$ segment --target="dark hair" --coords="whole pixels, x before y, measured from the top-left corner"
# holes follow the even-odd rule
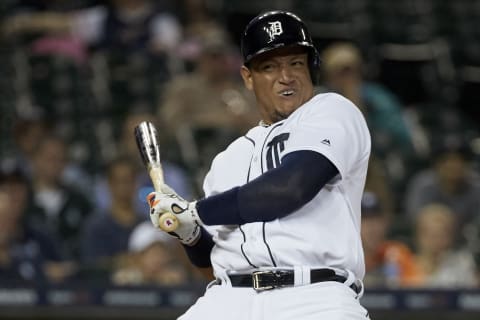
[[[457,153],[464,157],[467,160],[471,158],[473,154],[473,150],[471,149],[470,144],[467,138],[463,134],[458,133],[437,134],[431,141],[431,156],[434,162],[439,159],[444,155],[451,153]]]
[[[0,165],[0,184],[3,184],[9,182],[18,182],[26,184],[28,183],[28,179],[26,175],[22,169],[16,164],[11,164],[9,163],[7,164],[4,163]]]

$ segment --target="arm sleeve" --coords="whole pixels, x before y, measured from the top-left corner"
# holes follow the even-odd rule
[[[192,246],[183,245],[184,248],[192,264],[200,268],[206,268],[211,266],[210,254],[214,244],[212,237],[206,230],[202,228],[201,230],[201,234],[200,238],[196,244]]]
[[[298,209],[314,198],[324,185],[338,174],[337,168],[323,155],[314,151],[295,151],[284,156],[280,166],[267,172],[256,179],[240,187],[236,187],[225,192],[197,201],[197,208],[200,218],[205,225],[216,225],[243,224],[252,222],[269,221],[286,216]]]

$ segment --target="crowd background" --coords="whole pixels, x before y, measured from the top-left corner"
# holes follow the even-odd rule
[[[288,9],[298,14],[309,26],[323,62],[317,91],[337,91],[355,102],[367,119],[374,143],[363,205],[362,235],[367,264],[366,288],[479,288],[480,253],[480,93],[480,1],[391,0],[270,0],[266,1],[186,0],[181,1],[123,0],[34,1],[8,0],[0,2],[0,160],[0,282],[26,283],[92,282],[96,284],[172,286],[206,281],[189,265],[180,245],[150,228],[145,197],[152,188],[136,150],[132,128],[144,119],[154,122],[159,130],[166,182],[187,199],[202,197],[201,184],[212,157],[259,120],[252,95],[244,90],[238,71],[240,64],[239,37],[247,21],[265,9]]]

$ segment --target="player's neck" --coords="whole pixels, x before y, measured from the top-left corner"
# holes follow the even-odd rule
[[[265,122],[267,121],[261,120],[260,120],[258,124],[260,126],[264,127],[268,127],[272,124]]]

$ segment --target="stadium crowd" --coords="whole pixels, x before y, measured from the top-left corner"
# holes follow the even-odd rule
[[[352,100],[363,111],[372,135],[372,154],[362,206],[362,236],[366,261],[366,288],[480,288],[480,115],[478,110],[480,81],[480,7],[476,1],[392,0],[295,1],[119,0],[39,1],[11,0],[0,3],[0,35],[2,64],[0,113],[0,280],[31,283],[79,281],[121,285],[175,285],[207,281],[189,264],[181,245],[151,228],[145,196],[153,189],[137,151],[132,128],[143,120],[153,121],[159,129],[166,182],[188,200],[202,196],[202,180],[213,157],[234,138],[259,122],[252,95],[245,90],[238,71],[241,64],[238,40],[244,25],[262,9],[291,9],[308,22],[322,58],[322,72],[317,91],[337,91]]]

